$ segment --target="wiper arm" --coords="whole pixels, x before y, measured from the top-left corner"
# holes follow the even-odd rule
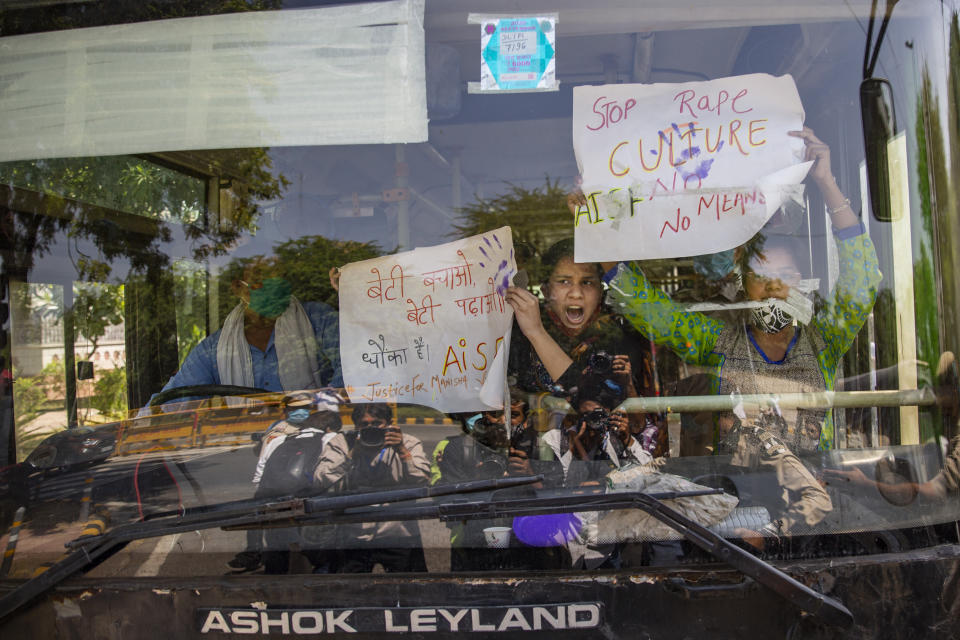
[[[667,506],[661,501],[721,493],[718,489],[650,494],[639,492],[586,492],[472,501],[437,502],[433,504],[395,505],[399,502],[530,485],[541,481],[543,476],[528,476],[347,495],[241,501],[199,509],[180,516],[168,515],[161,518],[119,526],[102,535],[79,538],[68,545],[76,550],[42,574],[30,580],[0,599],[0,618],[5,617],[102,557],[115,552],[133,540],[209,528],[239,529],[265,526],[284,526],[424,519],[457,520],[638,508],[675,530],[692,543],[768,588],[805,611],[833,625],[848,626],[853,622],[853,615],[841,602],[814,591],[783,572]]]
[[[635,496],[636,506],[683,535],[687,540],[765,586],[803,610],[829,624],[848,628],[854,621],[852,613],[838,600],[817,592],[766,562],[731,543],[722,537],[667,506],[655,498],[641,493]]]
[[[292,497],[243,500],[189,510],[181,514],[169,512],[145,521],[117,526],[100,535],[83,536],[66,544],[67,548],[74,550],[41,574],[27,581],[0,599],[0,620],[18,610],[66,579],[121,549],[131,541],[211,528],[251,527],[266,523],[295,526],[305,519],[317,520],[315,514],[322,512],[332,522],[333,514],[351,508],[524,486],[542,482],[543,475],[502,478],[432,486],[407,488],[332,496]]]
[[[301,519],[299,523],[320,522],[364,522],[424,519],[457,520],[488,519],[503,517],[639,508],[679,533],[688,541],[765,586],[806,612],[832,625],[846,627],[853,623],[853,615],[842,603],[810,588],[763,560],[738,547],[717,534],[666,505],[661,501],[722,493],[718,488],[697,491],[656,493],[630,492],[603,493],[600,489],[595,492],[549,496],[511,498],[492,501],[469,501],[348,509],[338,514],[318,514]]]

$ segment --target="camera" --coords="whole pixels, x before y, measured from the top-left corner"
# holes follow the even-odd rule
[[[504,424],[491,421],[484,415],[475,422],[472,429],[472,434],[475,440],[480,444],[490,449],[499,450],[506,448],[508,441],[506,428]]]
[[[363,427],[358,432],[358,441],[364,446],[372,448],[378,448],[383,446],[385,439],[385,430],[378,427]]]
[[[507,473],[508,465],[505,454],[500,451],[490,449],[482,446],[477,446],[474,451],[475,458],[477,465],[477,474],[479,479],[491,479],[503,477]]]
[[[523,451],[526,455],[528,459],[534,459],[537,440],[537,434],[535,430],[525,424],[521,424],[513,430],[510,440],[510,447],[516,450]]]
[[[582,415],[581,418],[586,424],[588,430],[594,432],[604,432],[611,428],[610,415],[605,409],[598,408],[590,411]]]
[[[588,359],[588,366],[591,372],[602,376],[612,373],[614,357],[603,350],[598,350],[590,355]]]

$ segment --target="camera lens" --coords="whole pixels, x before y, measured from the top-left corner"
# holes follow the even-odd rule
[[[473,434],[477,442],[492,449],[500,449],[506,446],[507,442],[507,434],[505,425],[492,422],[485,416],[474,424]]]
[[[597,408],[584,415],[583,418],[589,430],[597,432],[606,430],[609,424],[609,415],[605,410]]]
[[[592,372],[603,375],[611,372],[613,367],[613,357],[605,351],[601,350],[591,354],[588,360],[588,364]]]
[[[385,434],[384,429],[377,427],[365,427],[359,430],[358,437],[361,444],[370,447],[380,447],[384,444]]]
[[[494,455],[490,455],[482,459],[477,469],[478,476],[483,479],[490,479],[502,477],[506,474],[508,467],[506,460],[500,457]]]

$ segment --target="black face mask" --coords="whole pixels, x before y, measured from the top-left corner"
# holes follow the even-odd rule
[[[767,333],[777,333],[793,323],[793,317],[789,314],[783,311],[778,305],[770,304],[752,309],[752,325]]]

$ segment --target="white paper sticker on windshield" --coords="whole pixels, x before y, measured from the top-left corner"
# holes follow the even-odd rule
[[[502,17],[470,14],[468,22],[481,24],[481,80],[478,87],[481,92],[517,91],[553,91],[557,90],[556,69],[556,14],[524,17]]]
[[[738,246],[758,232],[783,201],[798,191],[811,163],[802,162],[804,142],[786,132],[802,128],[804,112],[792,77],[755,74],[694,83],[584,86],[574,88],[573,141],[586,201],[575,213],[576,260],[585,261],[667,258],[713,253]]]

